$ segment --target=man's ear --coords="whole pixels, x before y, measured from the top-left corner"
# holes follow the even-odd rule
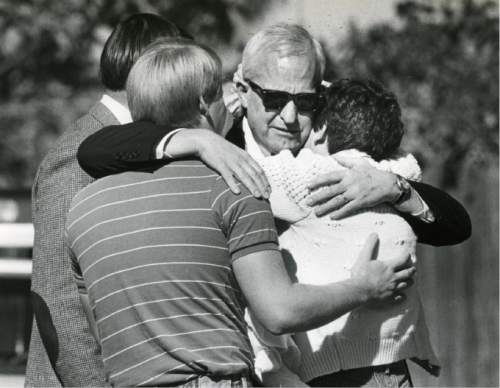
[[[199,110],[201,115],[206,116],[209,111],[209,107],[207,103],[205,101],[203,97],[204,96],[200,96],[199,103]]]
[[[235,84],[236,93],[240,102],[241,106],[246,109],[248,104],[247,97],[250,87],[244,80],[238,80]]]

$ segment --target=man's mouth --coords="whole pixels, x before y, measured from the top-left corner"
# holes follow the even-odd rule
[[[294,138],[298,135],[300,134],[300,130],[293,130],[286,128],[273,127],[281,136]]]

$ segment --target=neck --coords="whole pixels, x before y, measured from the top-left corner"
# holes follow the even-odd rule
[[[127,96],[126,91],[113,91],[106,89],[104,93],[108,95],[124,106],[128,108]]]
[[[256,143],[263,155],[267,157],[272,155],[270,151],[262,145],[256,140]]]
[[[214,131],[214,129],[211,120],[208,120],[206,116],[202,115],[201,114],[198,123],[194,126],[197,128],[201,128],[208,129]]]

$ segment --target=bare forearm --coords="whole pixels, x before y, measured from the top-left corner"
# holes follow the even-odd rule
[[[164,147],[164,156],[174,159],[190,156],[199,156],[202,150],[203,143],[199,141],[201,136],[205,136],[214,137],[218,135],[207,129],[190,129],[184,128],[172,135]]]
[[[285,269],[281,255],[276,251],[262,251],[249,254],[234,261],[233,268],[236,278],[244,295],[257,319],[273,334],[280,334],[313,329],[333,320],[368,301],[383,301],[396,296],[396,294],[410,285],[415,269],[407,255],[402,255],[390,260],[383,261],[375,260],[378,240],[376,235],[370,235],[352,269],[350,279],[320,286],[292,283]]]
[[[276,306],[277,309],[282,310],[282,319],[277,330],[280,334],[311,330],[332,321],[367,302],[369,296],[366,288],[359,281],[352,279],[338,282],[327,285],[319,286],[296,283],[291,284],[289,288],[280,302],[281,306]]]
[[[250,155],[243,150],[232,144],[219,135],[212,131],[205,129],[182,129],[173,135],[164,147],[164,154],[172,158],[180,158],[188,156],[194,156],[199,159],[219,173],[234,193],[237,194],[241,191],[238,186],[240,182],[251,191],[254,196],[267,198],[269,197],[270,189],[266,176],[260,167]]]

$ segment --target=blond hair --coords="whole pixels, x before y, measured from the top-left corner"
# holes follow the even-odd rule
[[[148,47],[135,63],[130,72],[126,85],[128,104],[134,121],[143,120],[151,121],[159,125],[165,125],[175,127],[191,127],[196,125],[200,118],[200,97],[207,103],[213,102],[221,94],[222,72],[222,67],[220,59],[210,48],[190,40],[179,38],[158,39]]]

